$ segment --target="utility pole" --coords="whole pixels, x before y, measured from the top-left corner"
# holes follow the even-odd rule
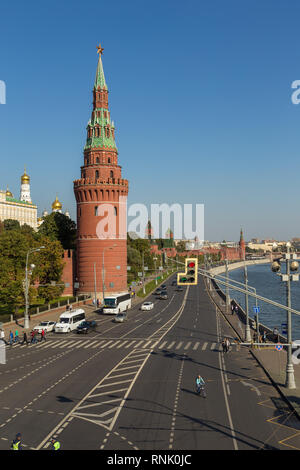
[[[226,313],[228,313],[228,309],[230,301],[229,294],[228,276],[228,261],[226,257],[225,261],[226,271]]]
[[[145,279],[144,275],[145,277],[144,270],[144,250],[142,253],[142,268],[143,284],[143,294],[145,294]]]
[[[96,276],[96,263],[94,263],[94,284],[95,300],[95,309],[97,306],[97,291]]]
[[[245,341],[250,342],[251,342],[251,335],[249,321],[249,311],[248,292],[248,280],[247,269],[245,257],[244,255],[244,279],[246,288],[245,301],[246,317],[245,336]]]

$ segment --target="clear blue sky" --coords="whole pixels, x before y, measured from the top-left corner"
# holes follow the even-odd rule
[[[0,55],[0,79],[5,81],[7,89],[7,105],[0,105],[0,142],[1,164],[0,189],[6,189],[6,185],[18,197],[20,176],[25,164],[31,177],[32,198],[41,213],[46,207],[49,211],[56,194],[75,219],[75,199],[73,193],[73,179],[79,178],[86,135],[85,128],[91,113],[93,83],[97,64],[96,44],[104,46],[103,64],[109,91],[109,106],[116,128],[116,139],[124,177],[130,180],[129,203],[205,203],[205,239],[238,239],[241,225],[247,240],[255,236],[283,239],[300,235],[299,211],[300,141],[300,107],[291,103],[291,83],[300,78],[299,25],[300,5],[299,1],[249,0],[158,0],[70,1],[16,0],[1,4]]]

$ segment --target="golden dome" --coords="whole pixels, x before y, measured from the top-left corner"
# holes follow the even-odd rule
[[[56,195],[56,198],[54,202],[52,204],[52,210],[55,211],[60,210],[62,209],[62,205],[59,201]]]
[[[8,197],[14,198],[13,197],[13,195],[9,190],[7,186],[6,195]]]
[[[30,181],[30,177],[26,174],[26,168],[24,169],[24,173],[21,177],[21,183],[24,184],[29,184]]]

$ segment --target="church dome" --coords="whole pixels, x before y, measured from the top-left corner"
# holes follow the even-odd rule
[[[30,179],[29,175],[26,174],[26,170],[25,168],[24,173],[21,177],[21,183],[24,184],[29,184],[30,180]]]
[[[6,192],[6,196],[9,197],[13,198],[13,195],[9,189],[7,188]]]
[[[52,204],[52,210],[54,211],[58,211],[62,209],[62,205],[58,199],[56,195],[56,198],[54,202]]]

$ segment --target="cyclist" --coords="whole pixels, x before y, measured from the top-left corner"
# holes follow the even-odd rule
[[[196,385],[197,393],[201,393],[201,391],[204,387],[205,383],[204,379],[202,378],[200,374],[196,377]]]

